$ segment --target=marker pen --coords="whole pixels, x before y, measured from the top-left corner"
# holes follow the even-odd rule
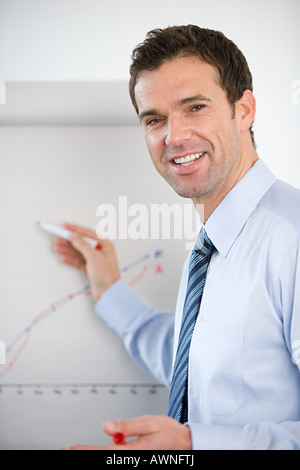
[[[68,241],[70,241],[70,236],[71,238],[72,231],[68,230],[64,228],[53,224],[41,222],[36,222],[38,223],[36,224],[49,233],[50,233]],[[85,236],[81,236],[81,238],[88,242],[91,246],[97,249],[101,248],[99,241]]]
[[[124,434],[120,432],[118,432],[113,435],[113,440],[114,444],[118,445],[122,445],[126,444],[126,440]]]

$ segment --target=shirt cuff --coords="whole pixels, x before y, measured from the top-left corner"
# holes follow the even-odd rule
[[[214,425],[209,425],[189,422],[185,424],[190,428],[192,443],[192,450],[245,450],[244,434],[242,428],[228,426]]]
[[[126,332],[131,329],[136,320],[138,314],[148,311],[154,307],[142,297],[123,280],[119,279],[108,288],[97,302],[95,306],[95,311],[107,325],[111,329],[119,336],[123,337]]]

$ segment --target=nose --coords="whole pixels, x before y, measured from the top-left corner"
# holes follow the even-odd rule
[[[165,144],[169,146],[171,145],[176,147],[188,140],[192,137],[192,133],[191,129],[186,121],[181,117],[178,116],[168,117],[168,122],[166,127],[166,131]]]

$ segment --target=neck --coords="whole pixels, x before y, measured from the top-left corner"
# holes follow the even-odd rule
[[[258,159],[257,152],[253,146],[249,152],[248,158],[241,158],[240,162],[230,178],[229,177],[224,185],[220,188],[218,184],[212,191],[204,195],[199,198],[192,199],[193,203],[203,222],[205,224],[210,216],[216,208],[224,198],[231,190],[243,177],[250,169],[255,163]]]

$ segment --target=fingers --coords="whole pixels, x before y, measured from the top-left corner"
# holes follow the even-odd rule
[[[117,432],[121,432],[126,436],[130,436],[145,435],[158,430],[157,419],[152,419],[152,416],[141,416],[133,419],[116,421],[107,421],[102,424],[103,429],[107,434],[112,435]],[[159,418],[160,417],[154,417]]]
[[[99,240],[95,232],[86,228],[67,223],[63,226],[71,232],[70,242],[56,237],[54,250],[61,255],[61,259],[64,263],[81,270],[88,276],[90,283],[92,296],[96,302],[110,286],[121,277],[114,245],[113,243],[105,239],[101,239],[100,244],[100,249],[95,249],[84,237],[93,238],[91,239]]]
[[[106,252],[111,250],[113,246],[113,243],[108,240],[104,238],[99,237],[94,231],[88,228],[68,223],[65,223],[63,227],[78,235],[81,237],[85,236],[86,237],[100,241],[101,250],[102,252]]]
[[[61,255],[61,261],[78,269],[85,271],[85,260],[81,253],[80,253],[73,247],[71,243],[67,241],[57,237],[55,239],[54,251]]]
[[[105,448],[101,447],[95,446],[79,445],[75,445],[64,449],[62,450],[73,450],[78,451],[83,450],[88,451],[97,450],[101,450]]]
[[[86,261],[87,261],[92,257],[94,256],[95,252],[95,248],[93,247],[86,241],[82,238],[77,233],[73,233],[71,236],[71,240],[70,240],[72,245],[79,254],[81,254],[85,260]]]
[[[192,450],[192,445],[191,434],[188,426],[185,426],[171,418],[166,416],[150,415],[127,420],[113,421],[107,421],[102,424],[103,430],[109,435],[113,436],[117,433],[121,433],[128,437],[133,435],[137,438],[125,444],[119,445],[112,445],[104,447],[84,446],[73,446],[68,449],[73,450],[148,450]]]
[[[83,227],[68,223],[64,223],[64,228],[76,233],[81,236],[86,236],[90,238],[98,240],[97,239],[99,238],[96,233],[92,230],[88,228]]]
[[[85,265],[86,264],[76,258],[66,256],[61,256],[61,261],[66,264],[73,267],[86,273]]]
[[[96,250],[86,241],[77,234],[73,233],[71,237],[71,242],[74,248],[84,257],[86,269],[86,273],[90,281],[92,295],[95,301],[98,301],[105,291],[116,281],[120,278],[120,271],[119,271],[117,259],[114,252],[113,245],[109,242],[102,245],[100,250]]]
[[[110,435],[117,433],[123,433],[125,437],[134,436],[137,438],[125,444],[127,449],[138,450],[148,450],[152,449],[163,450],[188,450],[192,448],[190,432],[188,427],[167,416],[151,415],[127,420],[117,421],[109,421],[103,423],[103,430]]]
[[[117,451],[124,450],[129,450],[133,447],[128,446],[130,445],[124,446],[118,446],[114,445],[108,446],[95,446],[79,445],[75,445],[64,449],[62,450],[69,450],[73,451],[80,450],[88,451],[103,450],[113,450]]]

